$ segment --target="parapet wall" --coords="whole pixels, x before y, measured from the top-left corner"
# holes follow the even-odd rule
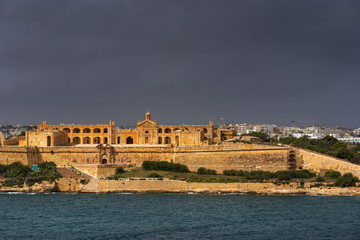
[[[200,167],[204,167],[217,170],[220,174],[224,170],[228,170],[232,169],[239,170],[245,170],[249,171],[256,170],[271,171],[288,170],[288,161],[289,149],[276,149],[272,150],[268,149],[262,150],[240,150],[206,151],[183,151],[174,153],[174,162],[187,165],[191,171],[196,171]]]
[[[28,150],[26,147],[6,146],[1,146],[0,149],[0,164],[8,165],[14,162],[21,162],[21,163],[26,165],[29,164]]]
[[[191,171],[195,171],[200,167],[204,167],[214,169],[221,173],[224,169],[262,170],[275,171],[288,169],[288,162],[289,148],[283,148],[250,144],[233,144],[223,146],[219,145],[207,146],[185,147],[178,147],[174,148],[162,145],[156,146],[137,146],[132,147],[128,145],[118,146],[111,147],[111,164],[121,165],[125,164],[130,165],[141,166],[144,161],[170,161],[187,165]],[[59,166],[80,165],[86,165],[90,164],[99,165],[102,155],[101,150],[95,146],[87,146],[73,147],[40,147],[36,148],[18,147],[0,147],[0,164],[10,164],[17,161],[31,165],[37,163],[48,161],[52,161]],[[95,173],[90,175],[97,175]]]
[[[289,157],[294,153],[296,160],[295,169],[308,169],[320,173],[329,170],[334,170],[339,171],[343,174],[349,172],[353,173],[356,176],[360,177],[360,165],[356,165],[349,162],[326,155],[302,149],[296,149],[288,147],[278,147],[256,144],[241,144],[230,143],[230,144],[205,146],[173,147],[161,145],[157,146],[145,146],[117,145],[109,147],[106,157],[110,155],[112,159],[110,163],[114,165],[126,165],[141,166],[144,161],[170,161],[187,165],[191,171],[195,171],[200,167],[204,167],[217,170],[219,172],[230,169],[241,170],[261,170],[274,172],[280,170],[289,170]],[[14,162],[19,162],[30,165],[47,161],[52,161],[59,166],[69,166],[82,165],[90,171],[97,171],[90,174],[96,176],[108,174],[107,170],[101,167],[93,169],[87,166],[96,165],[101,166],[100,163],[103,152],[98,146],[92,145],[93,146],[69,147],[34,147],[0,146],[0,164],[10,164]]]
[[[298,148],[297,151],[300,158],[303,164],[303,168],[306,169],[313,170],[311,171],[322,173],[329,170],[335,170],[341,172],[342,174],[347,173],[351,173],[356,176],[360,178],[360,165],[353,164],[347,161],[323,154],[318,153],[308,150]]]

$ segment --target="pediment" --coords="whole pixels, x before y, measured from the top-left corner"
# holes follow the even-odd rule
[[[146,121],[139,122],[137,125],[137,127],[157,127],[158,124],[150,120],[144,120]]]

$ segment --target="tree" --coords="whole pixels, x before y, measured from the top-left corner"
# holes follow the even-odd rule
[[[125,172],[124,168],[122,167],[118,167],[117,169],[116,167],[115,174],[121,174]]]
[[[18,162],[14,162],[6,167],[6,170],[4,174],[5,177],[10,178],[26,177],[31,171],[31,168],[22,164],[23,163]]]
[[[202,167],[200,167],[199,169],[198,167],[197,174],[203,175],[206,175],[207,171],[206,173],[206,168]]]
[[[337,171],[326,171],[324,177],[325,175],[325,179],[326,178],[336,179],[341,176],[341,173]]]
[[[335,186],[342,187],[346,187],[355,186],[356,184],[359,180],[358,178],[353,176],[352,173],[347,173],[342,176],[338,177],[335,183]]]
[[[310,141],[307,136],[302,136],[304,137],[299,138],[293,142],[292,141],[292,145],[299,146],[297,147],[307,148],[311,145],[310,142]]]

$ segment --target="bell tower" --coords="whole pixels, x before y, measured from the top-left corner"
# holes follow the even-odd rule
[[[148,111],[145,115],[145,119],[151,121],[151,115]]]

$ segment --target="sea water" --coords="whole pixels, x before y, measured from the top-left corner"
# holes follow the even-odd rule
[[[329,197],[311,196],[278,196],[256,195],[220,195],[198,194],[33,194],[0,194],[1,213],[0,218],[0,239],[7,239],[360,239],[360,197],[352,196]]]

